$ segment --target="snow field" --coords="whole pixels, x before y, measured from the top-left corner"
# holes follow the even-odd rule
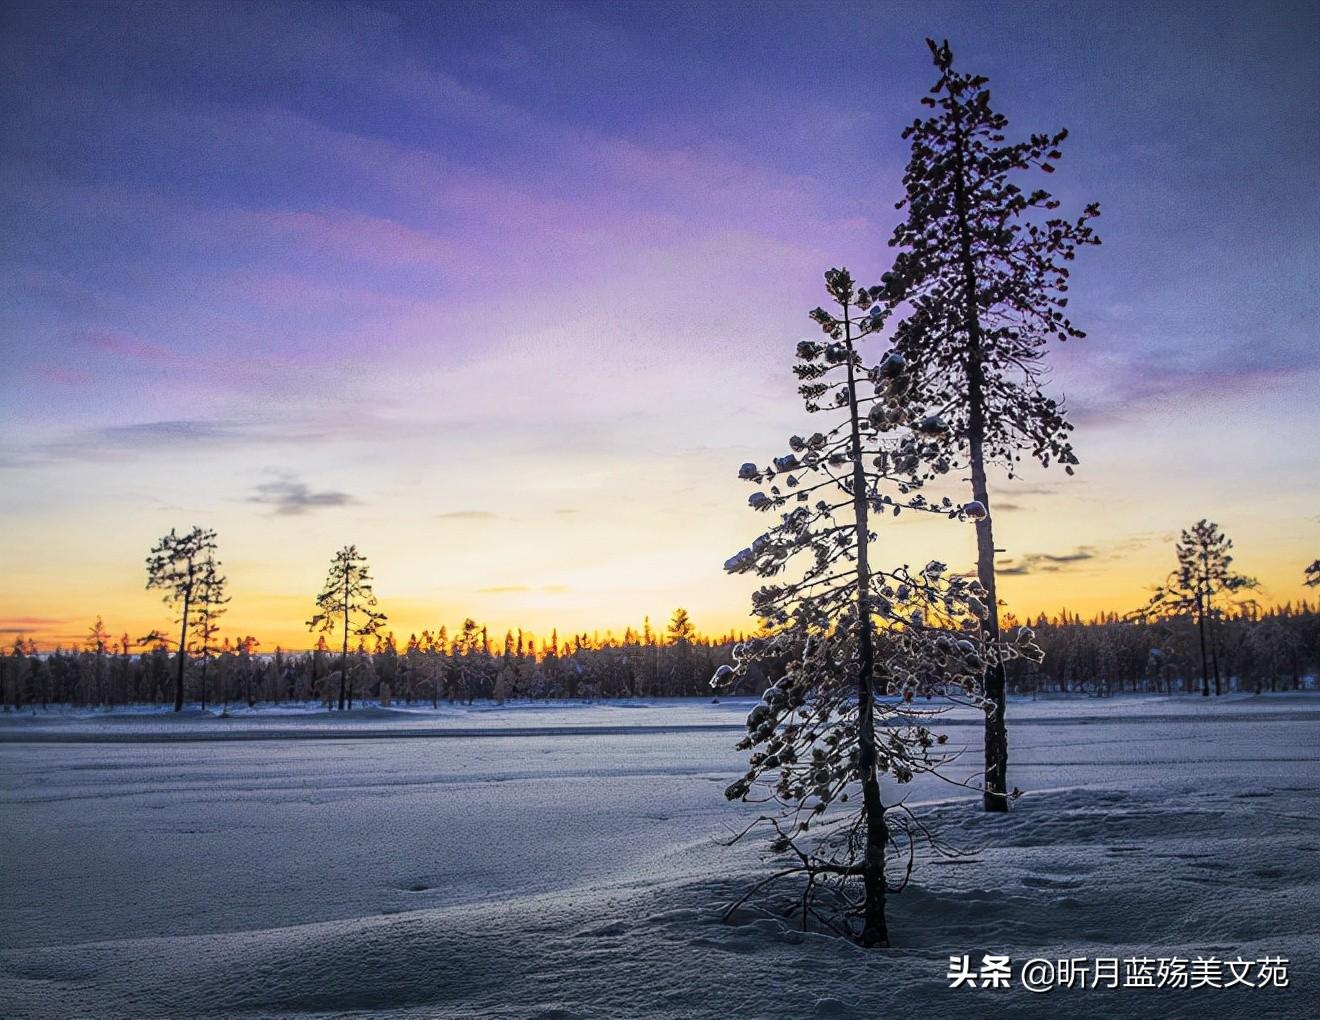
[[[282,1017],[708,1018],[875,1017],[916,1009],[933,1016],[1303,1016],[1315,1014],[1320,860],[1318,701],[1286,696],[1212,705],[1150,699],[1106,716],[1103,702],[1014,704],[1012,782],[1029,791],[1008,817],[980,815],[965,791],[927,781],[903,792],[943,837],[971,852],[966,861],[920,860],[911,886],[890,901],[892,950],[871,952],[791,926],[779,914],[793,891],[788,885],[722,924],[719,911],[771,865],[757,840],[726,849],[717,842],[755,809],[725,803],[720,792],[739,768],[735,731],[619,732],[618,715],[632,711],[643,726],[742,718],[747,705],[559,709],[557,718],[604,732],[436,739],[389,731],[358,739],[138,741],[59,743],[0,742],[0,1015],[17,1018]],[[992,953],[1028,957],[1288,956],[1289,989],[1059,989],[1047,994],[947,987],[948,955]],[[480,718],[520,726],[527,714],[508,708]],[[951,725],[951,742],[977,742],[975,726]]]

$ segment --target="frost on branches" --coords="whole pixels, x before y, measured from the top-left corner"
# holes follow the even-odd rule
[[[941,562],[887,569],[872,566],[873,522],[910,510],[966,521],[985,515],[984,505],[929,500],[919,492],[923,479],[949,470],[937,438],[947,426],[940,417],[922,414],[912,372],[903,357],[892,351],[867,369],[857,344],[883,327],[878,288],[857,288],[847,270],[830,270],[825,282],[835,310],[811,312],[825,339],[799,343],[796,368],[807,409],[831,420],[828,429],[789,439],[789,450],[767,465],[743,464],[739,477],[758,485],[748,504],[775,520],[762,535],[724,564],[730,573],[754,573],[768,580],[752,599],[765,634],[739,645],[711,683],[730,687],[756,667],[778,677],[751,712],[740,748],[751,752],[746,773],[727,788],[725,796],[772,806],[743,834],[766,826],[782,864],[729,909],[729,913],[776,880],[797,878],[803,887],[794,909],[804,927],[814,923],[871,945],[886,945],[885,897],[906,883],[919,839],[941,846],[907,809],[881,800],[880,775],[902,785],[922,773],[938,772],[953,756],[930,725],[952,702],[993,709],[981,692],[988,663],[1020,655],[1039,660],[1041,653],[1026,628],[1010,643],[990,644],[981,625],[989,609],[981,582],[954,574]]]

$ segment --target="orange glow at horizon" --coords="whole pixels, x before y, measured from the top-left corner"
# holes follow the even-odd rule
[[[703,638],[753,632],[757,626],[748,609],[753,580],[725,577],[716,566],[706,571],[706,583],[691,586],[667,585],[655,592],[626,587],[585,590],[564,586],[491,585],[429,597],[401,590],[388,571],[372,563],[376,592],[388,620],[381,633],[392,633],[400,649],[414,635],[446,629],[451,639],[468,616],[486,628],[491,645],[498,652],[508,631],[541,649],[556,631],[561,648],[579,634],[597,640],[622,640],[629,629],[640,635],[647,623],[657,637],[663,636],[675,608],[687,609]],[[6,649],[18,635],[36,642],[40,649],[81,647],[96,615],[100,615],[116,645],[125,633],[133,643],[157,628],[172,638],[178,634],[172,611],[160,602],[158,593],[142,590],[126,577],[107,577],[74,593],[49,585],[18,598],[9,590],[0,595],[0,631]],[[1150,586],[1164,578],[1173,551],[1169,543],[1158,543],[1138,557],[1086,569],[1075,567],[1028,576],[1002,575],[999,579],[1002,610],[1024,620],[1056,616],[1063,608],[1086,619],[1112,612],[1123,613],[1142,605]],[[304,626],[312,611],[316,582],[304,594],[264,591],[249,585],[253,576],[267,571],[245,562],[228,569],[234,600],[221,622],[221,635],[234,643],[248,634],[258,639],[261,651],[310,649],[318,638]],[[1315,601],[1316,592],[1302,585],[1302,565],[1286,546],[1240,554],[1237,564],[1260,579],[1259,603],[1264,608]]]

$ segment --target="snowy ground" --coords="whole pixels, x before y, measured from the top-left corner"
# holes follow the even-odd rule
[[[741,762],[732,748],[747,701],[353,712],[331,718],[311,710],[176,717],[154,713],[0,716],[0,1017],[307,1017],[680,1018],[875,1017],[918,1010],[930,1016],[1308,1016],[1320,1001],[1320,815],[1320,694],[1205,699],[1187,697],[1056,700],[1012,704],[1013,783],[1029,791],[1007,818],[980,815],[958,788],[919,784],[909,796],[949,839],[977,852],[969,863],[920,862],[913,885],[890,903],[892,950],[867,952],[750,910],[724,925],[718,910],[767,867],[754,843],[726,849],[715,842],[743,817],[720,793]],[[948,988],[948,955],[1035,957],[1289,957],[1289,989],[1061,989],[1039,995],[1012,990]],[[951,744],[979,739],[974,719],[950,720]]]

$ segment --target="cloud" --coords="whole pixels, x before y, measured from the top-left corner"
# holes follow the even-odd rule
[[[1171,351],[1167,363],[1154,362],[1146,349],[1132,354],[1114,353],[1092,356],[1088,361],[1088,382],[1067,401],[1068,417],[1077,425],[1094,425],[1127,418],[1132,414],[1189,399],[1202,405],[1211,400],[1244,396],[1259,398],[1298,377],[1315,374],[1320,368],[1320,358],[1313,349],[1290,345],[1287,340],[1276,340],[1272,345],[1264,344],[1247,359],[1240,350],[1220,348],[1187,356]]]
[[[1027,553],[1017,557],[1002,559],[996,563],[996,573],[1001,576],[1021,576],[1046,573],[1059,573],[1082,569],[1097,562],[1105,562],[1122,559],[1132,553],[1142,549],[1154,542],[1162,540],[1161,536],[1151,533],[1130,535],[1091,545],[1079,545],[1069,552],[1061,553]]]
[[[533,587],[524,585],[491,586],[477,589],[477,594],[504,594],[537,592],[553,594],[561,594],[569,591],[566,585],[553,584]]]
[[[122,330],[108,329],[93,329],[82,332],[75,338],[89,349],[121,359],[152,362],[185,363],[189,360],[178,352],[159,344],[149,342]]]
[[[1004,484],[1001,491],[1008,492],[1016,497],[1029,496],[1049,496],[1058,494],[1062,483],[1043,483],[1034,485],[1022,484],[1011,480]],[[995,502],[991,504],[996,507],[1003,507],[1002,503]],[[1069,485],[1078,484],[1073,480]]]
[[[440,513],[436,515],[436,519],[447,520],[493,520],[498,518],[498,515],[492,512],[476,510],[462,510]]]
[[[144,445],[222,441],[236,438],[243,428],[239,423],[218,420],[182,419],[145,422],[103,428],[98,431],[97,436],[112,444]]]
[[[25,468],[58,463],[118,460],[144,455],[161,455],[176,451],[195,452],[197,448],[269,442],[298,442],[309,437],[292,434],[281,435],[270,427],[252,422],[218,419],[175,419],[140,422],[78,431],[49,441],[27,445],[22,450],[0,455],[0,468]]]
[[[160,456],[182,452],[191,455],[200,449],[260,446],[303,446],[330,443],[393,441],[434,428],[432,423],[382,418],[361,407],[355,408],[350,422],[345,418],[342,406],[319,413],[282,418],[226,418],[164,419],[101,427],[72,432],[46,442],[31,443],[20,451],[0,452],[0,468],[19,468],[73,461],[119,460],[149,455]]]
[[[1071,552],[1062,554],[1040,553],[1028,553],[1018,557],[999,561],[996,565],[996,572],[1001,576],[1015,576],[1039,573],[1054,573],[1071,569],[1078,564],[1082,564],[1097,558],[1098,554],[1093,546],[1079,546]]]
[[[285,477],[257,485],[253,494],[247,498],[247,502],[272,506],[276,515],[303,515],[313,510],[346,506],[358,502],[348,494],[333,490],[314,491],[305,483],[291,477]]]

